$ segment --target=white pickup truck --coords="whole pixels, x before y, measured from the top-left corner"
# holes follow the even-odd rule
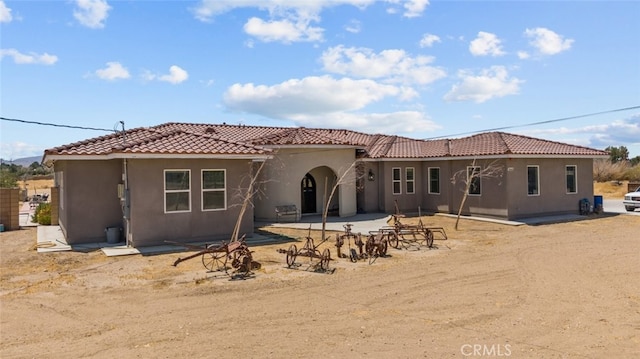
[[[627,211],[633,211],[637,208],[640,208],[640,187],[639,187],[633,192],[632,192],[625,194],[623,202],[624,206]]]

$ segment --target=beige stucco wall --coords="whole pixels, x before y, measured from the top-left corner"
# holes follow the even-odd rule
[[[508,210],[510,219],[514,219],[526,217],[570,213],[578,213],[579,199],[586,198],[593,204],[593,164],[592,159],[572,159],[555,158],[551,159],[510,159],[506,161],[508,184]],[[540,195],[527,195],[527,166],[539,166],[540,188]],[[577,193],[567,193],[566,186],[565,168],[568,164],[577,166]]]
[[[452,192],[451,181],[452,174],[451,171],[451,161],[425,161],[422,165],[421,177],[422,194],[422,207],[425,212],[435,213],[439,212],[444,213],[449,213],[452,206],[450,204]],[[429,168],[438,168],[440,173],[439,181],[440,187],[440,193],[429,193]]]
[[[350,216],[356,214],[356,197],[355,172],[353,168],[349,169],[355,160],[355,149],[351,148],[331,149],[326,148],[316,149],[290,148],[281,148],[265,167],[260,178],[261,196],[255,201],[255,215],[258,220],[275,220],[275,206],[293,204],[301,209],[301,181],[308,172],[315,177],[317,188],[316,196],[317,212],[321,214],[325,184],[328,180],[327,188],[330,193],[333,183],[348,170],[350,171],[339,186],[334,196],[338,202],[340,216]]]
[[[240,211],[242,203],[242,194],[246,192],[250,177],[251,160],[221,160],[209,159],[195,160],[176,159],[172,160],[130,159],[128,163],[128,171],[131,213],[130,226],[130,240],[133,246],[144,246],[162,244],[166,241],[187,242],[222,240],[229,240]],[[187,169],[191,171],[191,208],[190,212],[172,213],[164,213],[164,171],[168,169]],[[201,173],[202,169],[226,169],[227,210],[202,211],[201,198]],[[239,234],[249,237],[253,235],[253,208],[248,206],[244,216]]]
[[[66,240],[70,244],[102,242],[106,241],[105,228],[110,227],[122,227],[122,213],[119,200],[117,196],[117,185],[121,180],[122,160],[113,160],[91,161],[75,160],[73,161],[56,161],[54,165],[55,171],[61,173],[59,192],[59,225],[65,234]]]
[[[381,197],[380,210],[386,213],[395,213],[396,209],[395,206],[396,202],[401,213],[417,213],[419,206],[422,211],[422,204],[424,185],[426,179],[423,175],[423,161],[385,161],[380,163],[381,175],[378,184],[380,188]],[[393,168],[400,168],[401,178],[401,194],[393,194],[393,183],[392,179],[393,173]],[[407,193],[406,168],[414,168],[414,193]]]

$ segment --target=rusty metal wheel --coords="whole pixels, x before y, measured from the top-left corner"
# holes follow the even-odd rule
[[[220,252],[209,252],[207,253],[203,253],[202,258],[202,262],[204,266],[207,270],[211,272],[216,271],[226,271],[227,257],[226,253]]]
[[[394,248],[396,248],[397,249],[399,245],[399,236],[397,232],[395,231],[388,233],[388,244]]]
[[[365,245],[365,251],[367,254],[369,258],[373,257],[375,250],[375,244],[374,235],[372,235],[368,237],[368,238]]]
[[[289,248],[286,253],[286,259],[287,265],[290,269],[295,263],[296,257],[298,252],[295,244],[292,244]]]
[[[388,241],[386,237],[382,237],[381,241],[378,246],[378,255],[381,257],[387,256],[386,255],[388,248]]]
[[[331,259],[330,256],[330,251],[328,248],[324,250],[320,261],[320,268],[325,271],[329,270],[329,263]]]
[[[434,236],[432,231],[428,229],[426,231],[426,243],[429,248],[432,248],[433,246],[434,240]]]

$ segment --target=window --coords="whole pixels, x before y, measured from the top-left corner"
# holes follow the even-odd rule
[[[190,170],[165,170],[164,173],[165,197],[164,195],[165,203],[165,213],[176,212],[187,212],[191,210],[190,203]]]
[[[469,190],[469,195],[481,195],[481,181],[480,174],[481,168],[478,166],[468,166],[467,169],[467,181],[470,181]]]
[[[440,194],[440,168],[429,168],[428,170],[429,182],[429,193],[438,194]]]
[[[539,166],[527,166],[527,181],[528,195],[532,196],[540,194],[539,189]]]
[[[406,167],[405,170],[406,191],[407,194],[411,194],[415,193],[415,177],[414,175],[415,171],[413,167]]]
[[[392,168],[392,190],[394,195],[402,194],[401,189],[401,169],[399,168]]]
[[[570,166],[566,166],[566,185],[567,193],[570,194],[577,193],[577,167],[574,165],[568,165]]]
[[[226,170],[202,170],[202,211],[217,210],[222,210],[226,209]]]

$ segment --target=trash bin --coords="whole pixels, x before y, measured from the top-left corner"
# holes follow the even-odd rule
[[[603,211],[603,196],[599,195],[595,195],[594,198],[594,212],[597,213],[602,213]]]
[[[120,240],[121,228],[117,227],[106,227],[105,230],[107,243],[112,244],[114,244],[120,242]]]

